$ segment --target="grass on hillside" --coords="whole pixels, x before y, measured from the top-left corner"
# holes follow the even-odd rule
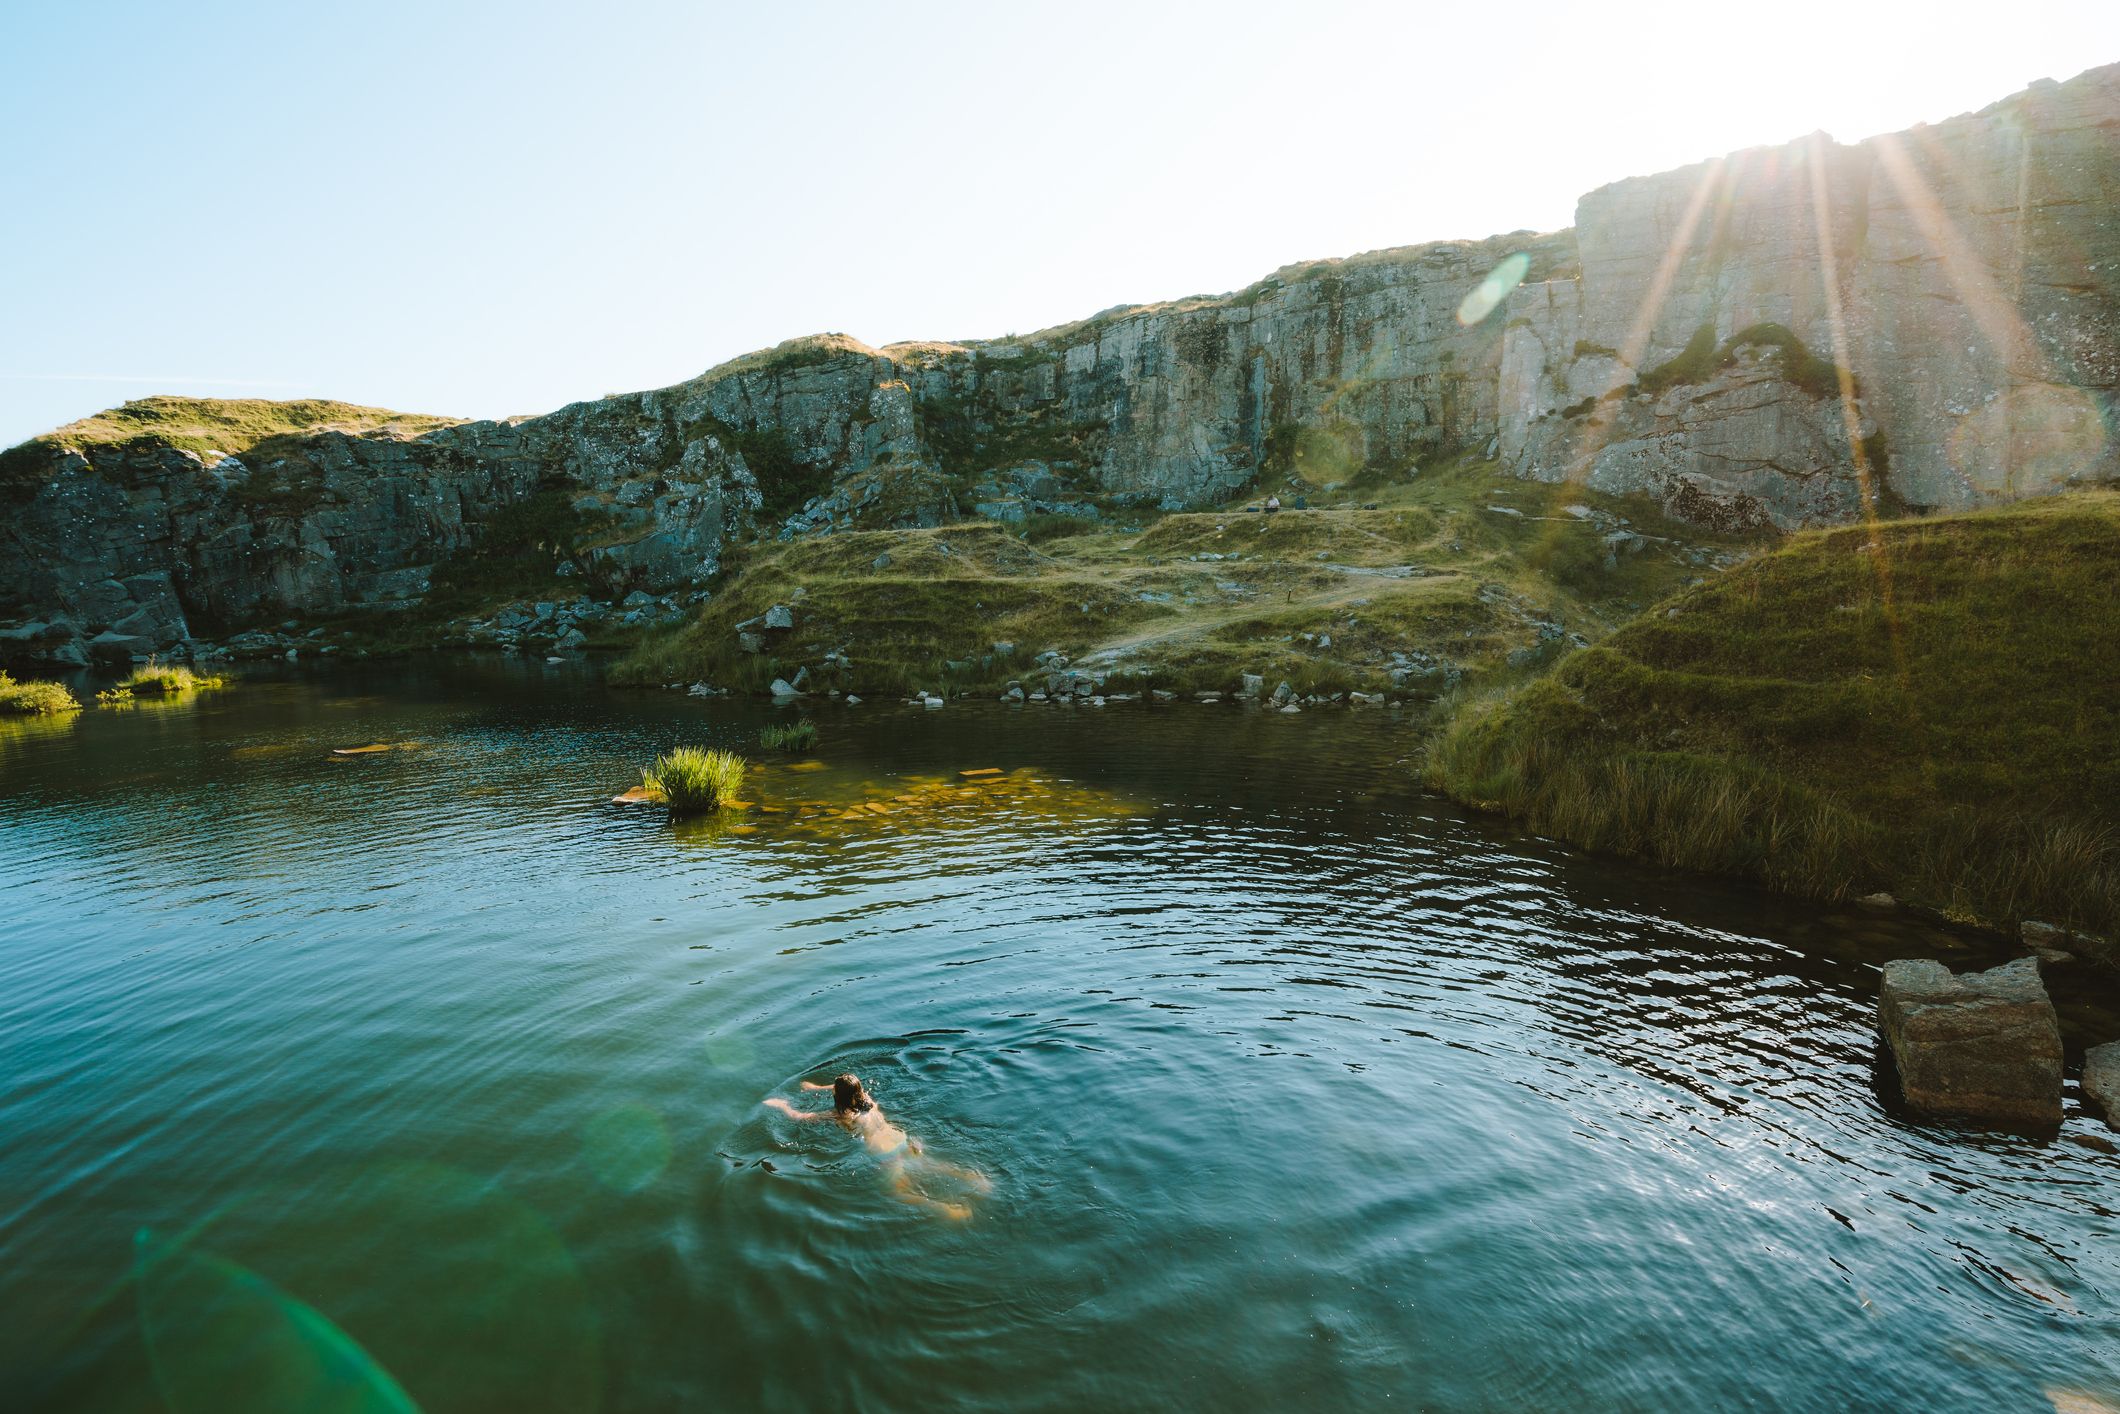
[[[4,671],[0,671],[0,714],[23,715],[41,715],[78,711],[82,705],[64,685],[48,681],[17,681]]]
[[[134,668],[127,678],[96,695],[103,705],[117,705],[137,699],[183,696],[196,691],[222,688],[226,682],[221,676],[199,673],[186,665],[164,664],[151,657],[146,664]]]
[[[1586,847],[1747,876],[1799,893],[1835,899],[1880,888],[1951,917],[2000,925],[2038,916],[2103,931],[2120,925],[2120,594],[2110,570],[2120,562],[2120,494],[2087,493],[1973,514],[1809,533],[1668,603],[1515,693],[1468,702],[1430,751],[1432,784]]]
[[[748,763],[731,752],[680,746],[659,756],[654,763],[642,771],[643,787],[663,801],[674,818],[711,812],[739,796]]]
[[[806,665],[819,689],[981,691],[1037,675],[1033,659],[1050,648],[1125,678],[1128,686],[1226,690],[1247,670],[1323,695],[1352,688],[1386,690],[1392,652],[1425,652],[1487,677],[1536,640],[1533,620],[1558,621],[1592,639],[1751,543],[1666,521],[1651,502],[1514,479],[1487,462],[1454,461],[1308,510],[1264,514],[1232,508],[1161,516],[1140,533],[1076,521],[1037,542],[1002,525],[962,524],[931,531],[871,531],[760,545],[728,558],[734,571],[692,624],[653,636],[617,668],[617,680],[646,684],[699,680],[751,692]],[[795,607],[797,629],[744,654],[735,626],[782,602]],[[1634,553],[1613,555],[1602,527],[1622,522],[1650,538]],[[850,665],[824,662],[837,649]]]

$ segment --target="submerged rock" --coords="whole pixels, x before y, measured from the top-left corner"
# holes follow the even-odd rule
[[[1879,1024],[1896,1062],[1902,1094],[1909,1106],[1924,1114],[2016,1128],[2045,1128],[2061,1120],[2062,1049],[2055,1012],[2032,958],[2021,958],[1988,971],[1953,975],[1941,962],[1902,959],[1886,964],[1879,1002]]]

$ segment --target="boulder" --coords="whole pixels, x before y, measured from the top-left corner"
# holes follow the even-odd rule
[[[776,678],[771,682],[769,690],[775,698],[790,698],[803,695],[798,689],[784,679]]]
[[[2091,1048],[2085,1052],[2082,1086],[2086,1098],[2105,1120],[2109,1127],[2120,1131],[2120,1040]]]
[[[748,654],[755,654],[761,652],[764,646],[764,640],[759,634],[751,632],[739,632],[737,636],[740,650]]]
[[[1241,684],[1238,695],[1247,698],[1257,698],[1263,691],[1263,679],[1262,675],[1246,672],[1241,675]]]
[[[130,664],[134,657],[152,654],[156,646],[151,639],[107,631],[90,640],[87,649],[89,659],[96,664],[122,667]]]
[[[786,605],[776,604],[769,608],[763,618],[763,627],[768,631],[788,631],[796,627],[792,608]]]
[[[1879,1025],[1895,1059],[1902,1093],[1908,1105],[1922,1114],[2013,1128],[2039,1129],[2057,1125],[2061,1118],[2062,1047],[2055,1012],[2032,958],[2022,958],[1985,972],[1954,975],[1941,962],[1899,959],[1885,966],[1879,1002]]]

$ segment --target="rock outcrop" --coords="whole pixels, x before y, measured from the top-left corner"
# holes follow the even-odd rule
[[[2057,1019],[2034,959],[2023,958],[1985,972],[1954,975],[1941,963],[1925,960],[1897,960],[1885,966],[1879,1004],[1879,1025],[1891,1050],[1906,1104],[1925,1115],[2028,1130],[2051,1127],[2061,1122],[2062,1050]]]
[[[1489,456],[1521,476],[1653,494],[1674,514],[1704,523],[1790,527],[1847,521],[1874,507],[1955,509],[2120,475],[2120,64],[2037,86],[1978,113],[1845,147],[1822,135],[1606,187],[1581,198],[1572,230],[1408,247],[1289,267],[1238,293],[1129,308],[1008,341],[867,346],[839,334],[795,340],[666,389],[574,405],[543,417],[402,432],[309,432],[229,455],[51,436],[0,458],[0,621],[0,635],[64,656],[99,635],[167,647],[195,631],[418,601],[440,567],[540,496],[561,498],[595,530],[565,555],[605,590],[665,593],[713,575],[724,539],[762,527],[782,535],[1217,504],[1266,477],[1329,483],[1369,470],[1405,471],[1446,452]]]
[[[1680,511],[1789,527],[1849,518],[1864,475],[1903,507],[1957,509],[2120,476],[2120,448],[2111,436],[2120,375],[2120,78],[2120,64],[2033,88],[1975,114],[1845,147],[1822,135],[1600,189],[1578,203],[1579,275],[1520,288],[1510,299],[1502,365],[1503,455],[1521,474],[1659,494]]]

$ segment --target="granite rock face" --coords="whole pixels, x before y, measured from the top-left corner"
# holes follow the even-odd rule
[[[1905,1102],[1922,1114],[2023,1129],[2048,1128],[2061,1122],[2062,1049],[2056,1016],[2034,959],[2023,958],[1988,971],[1954,975],[1938,961],[1900,960],[1885,965],[1878,1022],[1894,1057]]]
[[[1580,199],[1574,229],[1407,247],[1285,268],[1241,292],[1107,312],[1017,339],[869,347],[840,334],[794,340],[665,389],[576,404],[544,417],[451,426],[419,436],[313,432],[228,458],[139,442],[118,447],[42,439],[8,453],[0,474],[0,632],[67,654],[104,631],[166,647],[199,631],[419,601],[442,566],[535,497],[560,495],[596,530],[574,568],[604,592],[670,592],[708,579],[729,536],[936,525],[968,515],[1001,520],[1210,506],[1294,472],[1321,483],[1459,453],[1493,458],[1519,476],[1656,495],[1673,515],[1703,523],[1790,528],[1855,519],[1869,498],[1883,508],[1962,508],[2120,475],[2120,65],[2032,88],[1978,113],[1849,146],[1818,136],[1604,187]],[[1495,298],[1475,307],[1466,298],[1493,277]]]
[[[2035,87],[1974,114],[1845,147],[1822,135],[1599,189],[1577,205],[1578,275],[1518,289],[1510,299],[1502,362],[1502,457],[1522,475],[1658,491],[1679,513],[1791,527],[1846,519],[1859,502],[1857,466],[1905,507],[1957,509],[2120,477],[2120,447],[2111,434],[2120,398],[2120,64]],[[1788,335],[1789,347],[1771,360],[1780,388],[1737,374],[1737,389],[1715,386],[1749,331]],[[1697,338],[1705,357],[1683,358]]]

